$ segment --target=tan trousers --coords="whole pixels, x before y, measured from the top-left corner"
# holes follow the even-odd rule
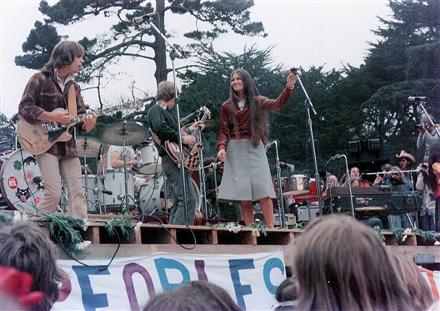
[[[36,157],[42,176],[44,184],[44,193],[42,201],[39,208],[48,212],[53,212],[57,211],[57,206],[60,202],[62,191],[61,177],[63,179],[68,191],[68,214],[71,216],[86,219],[87,217],[87,207],[82,186],[80,161],[78,157],[72,158],[63,158],[47,153],[36,156]]]

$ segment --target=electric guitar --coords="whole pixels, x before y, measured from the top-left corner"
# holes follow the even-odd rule
[[[53,121],[43,122],[36,124],[31,124],[22,118],[21,117],[17,123],[17,127],[16,131],[21,147],[25,150],[34,155],[39,155],[44,153],[50,149],[56,142],[67,142],[72,138],[72,134],[69,133],[69,129],[78,123],[88,119],[115,111],[115,109],[126,108],[125,105],[120,107],[111,107],[95,112],[89,112],[75,116],[73,116],[68,124],[59,124]],[[67,110],[63,108],[57,108],[52,111],[61,111],[66,112]]]
[[[191,171],[199,170],[200,156],[199,152],[203,149],[203,144],[197,142],[190,146],[183,146],[183,150],[184,164],[185,169]],[[164,144],[164,148],[167,153],[174,162],[179,166],[180,164],[180,156],[181,152],[178,143],[167,141]],[[199,109],[204,112],[204,113],[200,121],[204,122],[208,117],[209,119],[211,113],[207,107],[204,106]],[[189,135],[196,136],[200,129],[198,126],[192,133],[188,133]]]

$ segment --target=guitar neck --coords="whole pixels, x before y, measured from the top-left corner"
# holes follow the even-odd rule
[[[92,113],[88,112],[86,113],[80,114],[73,117],[72,117],[70,122],[68,125],[68,127],[70,127],[78,123],[83,121],[89,117]],[[97,116],[101,115],[103,112],[101,111],[97,111],[99,112],[93,112],[94,115],[95,114]]]
[[[191,134],[192,136],[196,136],[200,130],[200,127],[196,127],[196,128]],[[201,119],[200,121],[203,122],[205,122],[208,116],[208,114],[204,114]]]

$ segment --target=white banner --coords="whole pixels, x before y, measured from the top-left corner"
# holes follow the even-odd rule
[[[247,310],[271,310],[276,303],[274,296],[277,286],[286,278],[283,252],[280,250],[275,252],[243,254],[238,255],[222,254],[209,255],[197,254],[193,255],[160,253],[146,257],[132,257],[114,260],[110,267],[105,267],[109,260],[83,260],[84,266],[74,261],[66,260],[58,261],[60,267],[68,273],[70,279],[63,282],[62,291],[59,301],[53,306],[52,310],[141,310],[151,296],[157,293],[171,291],[183,283],[195,280],[207,280],[224,288],[241,307]]]

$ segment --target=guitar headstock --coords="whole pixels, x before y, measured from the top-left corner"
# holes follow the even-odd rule
[[[206,119],[210,119],[211,115],[211,111],[205,106],[202,106],[200,109],[201,113],[202,111],[206,117]]]
[[[104,107],[106,108],[98,109],[96,112],[100,115],[105,115],[114,113],[119,110],[121,111],[123,115],[126,115],[131,113],[136,112],[143,108],[146,104],[143,102],[137,101],[135,102],[130,102],[112,106]]]

